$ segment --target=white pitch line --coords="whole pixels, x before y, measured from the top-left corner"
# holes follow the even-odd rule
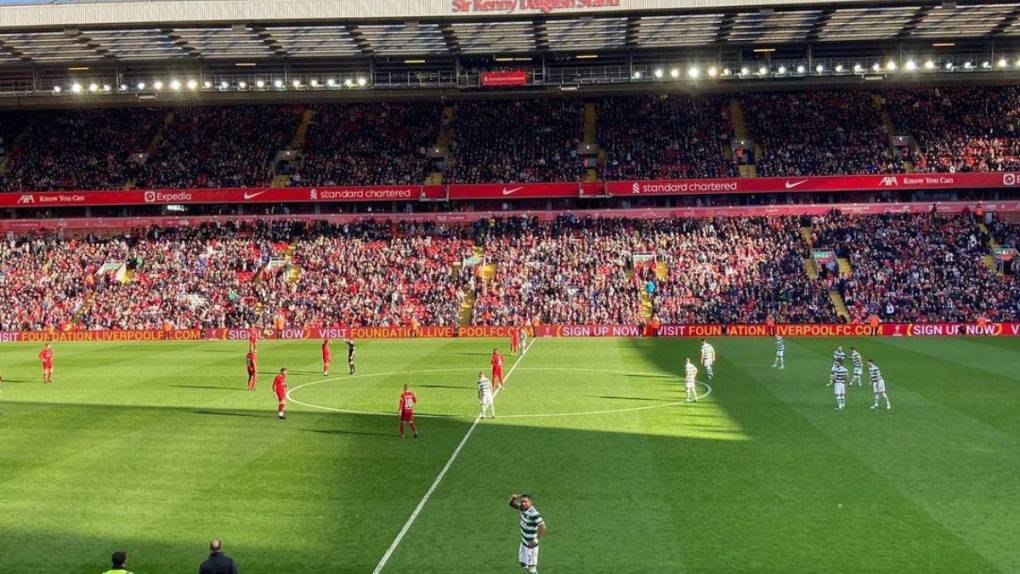
[[[380,416],[394,417],[394,412],[364,411],[349,409],[343,409],[307,403],[294,398],[291,394],[303,388],[319,384],[350,379],[351,375],[347,377],[337,377],[305,383],[287,391],[287,399],[294,403],[310,408],[345,414]],[[413,375],[433,373],[453,372],[477,370],[473,367],[454,367],[447,368],[411,371],[396,371],[359,375],[354,375],[360,379],[399,375]],[[415,414],[420,418],[453,418],[460,415],[441,415]]]
[[[390,558],[399,545],[406,534],[452,465],[480,422],[483,414],[479,413],[444,466],[393,541],[374,569],[372,574],[380,574]],[[508,371],[504,379],[504,383],[511,377],[517,366],[537,340],[534,337]],[[502,386],[494,392],[494,397],[502,390]]]

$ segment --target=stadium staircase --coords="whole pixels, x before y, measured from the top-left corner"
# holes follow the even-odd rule
[[[852,267],[850,262],[848,258],[842,257],[838,257],[837,262],[839,270],[841,276],[845,276],[847,277],[852,276]]]
[[[817,265],[810,253],[813,248],[813,243],[811,229],[810,227],[801,227],[801,233],[803,238],[809,249],[809,257],[803,259],[803,265],[807,275],[812,281],[816,281],[819,277]]]
[[[747,128],[744,114],[738,98],[731,98],[730,105],[730,117],[733,129],[735,139],[752,141]],[[757,177],[757,170],[755,165],[748,165],[742,164],[737,167],[741,178],[750,178]],[[758,144],[753,143],[753,148],[756,160],[760,156],[762,151]],[[732,151],[726,157],[732,157]]]
[[[159,128],[155,132],[145,148],[145,161],[148,162],[156,152],[164,137],[164,133],[172,124],[175,118],[175,111],[168,111],[164,116],[163,121]],[[129,178],[125,183],[123,190],[129,190],[134,189],[136,182],[136,178]]]
[[[464,297],[461,303],[459,314],[459,326],[467,326],[471,325],[473,317],[473,310],[476,300],[475,290],[466,285],[463,288]],[[495,271],[495,266],[491,264],[485,264],[479,268],[480,278],[485,282],[490,281],[494,275]],[[459,261],[453,264],[451,271],[454,281],[459,279],[463,263]],[[479,246],[473,246],[473,257],[479,260],[483,260],[484,256],[484,248]]]
[[[21,147],[20,145],[27,136],[28,129],[23,129],[10,143],[4,156],[0,156],[0,176],[5,175],[9,165],[11,157],[14,155],[15,151]]]
[[[989,270],[999,276],[1004,275],[1000,270],[993,254],[995,249],[999,247],[998,242],[991,235],[986,225],[982,222],[978,222],[976,225],[979,230],[986,234],[988,238],[987,246],[992,253],[982,255],[982,261]]]
[[[889,150],[895,158],[895,151],[894,139],[901,135],[891,115],[886,107],[886,101],[880,94],[872,94],[872,98],[875,105],[880,114],[882,123],[889,137]],[[910,173],[915,171],[915,167],[912,161],[904,160],[901,163],[905,171]]]
[[[309,108],[305,108],[302,114],[302,118],[290,142],[290,149],[294,150],[298,150],[303,148],[307,135],[310,126],[315,114],[315,110]]]
[[[452,128],[455,111],[455,107],[448,105],[442,109],[442,120],[435,144],[436,147],[444,152],[448,150],[449,144],[452,138]],[[439,185],[443,183],[443,175],[442,171],[433,171],[426,179],[426,185]],[[451,161],[448,155],[447,161]]]
[[[77,325],[88,313],[94,304],[96,297],[96,292],[92,291],[73,316],[71,322],[72,325]]]
[[[583,143],[591,145],[596,144],[597,132],[596,128],[597,122],[597,111],[594,102],[585,102],[584,107]],[[597,170],[593,168],[586,169],[586,181],[592,182],[597,181],[598,177]],[[603,160],[600,156],[599,161]]]
[[[851,318],[844,301],[838,290],[830,290],[828,293],[836,313],[843,321],[847,323],[851,322]]]

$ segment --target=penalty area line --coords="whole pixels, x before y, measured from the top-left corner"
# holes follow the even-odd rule
[[[475,418],[473,422],[450,457],[420,501],[374,569],[372,574],[380,574],[420,513],[457,458],[478,425],[482,416],[480,412]],[[538,339],[534,337],[528,345],[510,368],[504,378],[504,384],[510,378],[517,367]],[[497,396],[503,387],[499,387],[493,395]]]

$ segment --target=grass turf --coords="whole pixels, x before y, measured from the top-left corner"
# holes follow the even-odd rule
[[[676,375],[684,356],[698,357],[696,340],[540,339],[521,360],[496,404],[498,419],[482,421],[386,566],[385,572],[518,572],[516,518],[505,502],[512,491],[529,491],[550,526],[540,559],[542,572],[1019,572],[1020,431],[1014,406],[1020,390],[1020,341],[1005,339],[787,339],[787,369],[770,370],[773,348],[770,339],[716,339],[719,358],[710,396],[696,405],[679,405],[683,388]],[[55,344],[55,385],[41,385],[35,346],[0,345],[0,510],[0,572],[96,573],[116,548],[128,550],[130,568],[139,574],[194,571],[210,537],[221,537],[245,574],[290,572],[371,572],[469,428],[477,411],[473,379],[499,341],[485,340],[362,341],[358,377],[347,377],[342,348],[335,348],[334,374],[323,380],[317,342],[260,342],[261,383],[256,393],[246,392],[243,359],[246,342]],[[848,411],[837,413],[826,380],[835,344],[856,345],[883,368],[894,410],[870,412],[870,389],[850,389]],[[419,396],[421,439],[398,440],[394,413],[401,384],[410,383]],[[290,403],[288,421],[277,421],[269,382],[278,366],[288,366],[293,398],[303,403],[369,414],[333,412]]]

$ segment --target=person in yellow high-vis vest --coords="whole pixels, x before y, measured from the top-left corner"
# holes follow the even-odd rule
[[[130,571],[125,568],[126,559],[126,552],[122,551],[115,551],[111,557],[112,563],[112,568],[103,574],[134,574]]]

